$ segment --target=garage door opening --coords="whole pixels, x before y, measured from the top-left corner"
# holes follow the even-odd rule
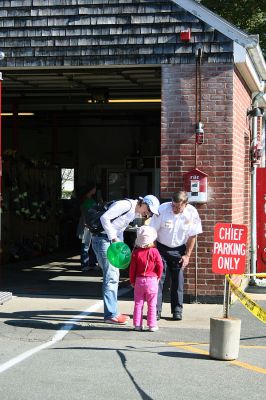
[[[78,215],[62,200],[61,181],[61,169],[75,171],[73,189],[76,193],[89,182],[93,180],[97,183],[97,201],[105,201],[128,197],[134,198],[150,193],[160,196],[160,163],[161,67],[135,67],[87,69],[14,70],[3,72],[3,112],[13,115],[2,118],[3,130],[3,155],[4,159],[3,178],[3,228],[5,261],[26,257],[11,253],[10,248],[24,248],[26,243],[33,243],[33,237],[42,237],[36,246],[38,250],[28,250],[29,254],[39,254],[47,252],[47,243],[52,242],[51,237],[56,235],[60,240],[54,240],[55,245],[69,246],[75,237]]]

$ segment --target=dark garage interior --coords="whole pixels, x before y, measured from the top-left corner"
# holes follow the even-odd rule
[[[97,201],[104,201],[129,197],[133,198],[150,193],[160,196],[160,156],[161,68],[156,66],[142,67],[90,68],[60,69],[61,68],[3,70],[2,99],[3,188],[2,257],[4,263],[26,259],[53,252],[59,248],[68,248],[76,243],[75,234],[78,216],[77,197],[78,190],[92,180],[97,183]],[[65,187],[62,192],[63,171],[72,171],[73,188]]]

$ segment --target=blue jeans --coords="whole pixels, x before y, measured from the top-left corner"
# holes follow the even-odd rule
[[[92,236],[92,246],[97,258],[98,262],[102,268],[103,272],[103,284],[102,289],[104,305],[104,318],[106,319],[114,317],[118,315],[117,298],[118,287],[119,281],[119,269],[112,266],[109,262],[107,258],[107,250],[110,245],[110,241],[106,235],[100,235],[99,236],[95,235]]]

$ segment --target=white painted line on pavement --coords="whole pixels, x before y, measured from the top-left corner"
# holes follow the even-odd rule
[[[74,325],[74,323],[86,316],[98,310],[102,305],[104,301],[99,301],[81,313],[74,317],[70,320],[66,322],[66,324],[55,334],[51,340],[25,352],[14,358],[1,365],[0,366],[0,373],[1,373],[30,357],[34,354],[42,350],[51,346],[64,338],[72,328]]]
[[[8,361],[0,365],[0,373],[5,371],[16,365],[40,351],[49,347],[63,339],[69,332],[73,327],[76,322],[93,313],[103,306],[103,300],[99,301],[71,319],[71,320],[67,321],[65,325],[59,330],[57,332],[50,341],[44,343],[19,355]],[[118,295],[120,296],[126,293],[131,289],[128,288],[124,288],[118,291]]]

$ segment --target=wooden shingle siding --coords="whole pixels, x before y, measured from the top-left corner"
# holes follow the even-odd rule
[[[207,62],[232,62],[233,44],[230,40],[170,1],[90,0],[23,0],[7,1],[0,1],[0,27],[1,49],[6,56],[1,66],[57,66],[78,66],[95,65],[184,63],[194,62],[196,49],[200,43],[204,49],[204,57]],[[191,29],[192,35],[190,42],[181,42],[180,37],[180,30]]]

